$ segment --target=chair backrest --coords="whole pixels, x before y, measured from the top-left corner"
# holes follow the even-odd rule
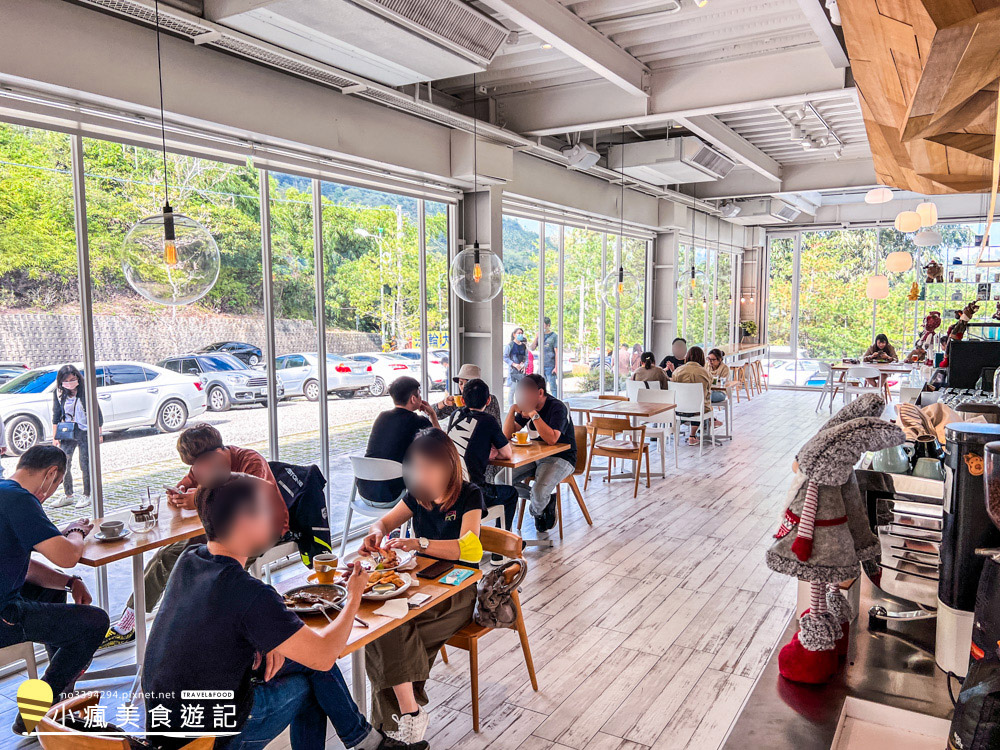
[[[598,396],[598,400],[622,401],[629,401],[628,396],[609,394],[602,394]]]
[[[659,381],[645,381],[627,380],[626,385],[627,398],[631,401],[636,401],[638,393],[651,390],[659,391],[661,387]]]
[[[881,373],[876,367],[861,365],[849,367],[846,374],[846,380],[851,381],[857,381],[871,378],[876,379],[881,378]]]
[[[501,555],[508,558],[522,558],[522,538],[515,533],[491,526],[480,526],[480,541],[484,551]]]
[[[637,395],[637,403],[651,403],[676,404],[676,392],[668,390],[651,389],[653,390],[640,390]],[[669,410],[655,415],[651,417],[635,417],[635,424],[646,424],[650,423],[665,424],[672,424],[675,417],[674,410]]]
[[[682,383],[670,381],[668,385],[668,390],[675,393],[676,401],[676,409],[677,413],[700,414],[704,413],[705,399],[704,386],[700,383]]]
[[[403,476],[401,463],[385,459],[357,456],[350,456],[354,478],[359,479],[377,481],[396,479]]]
[[[590,425],[591,433],[596,435],[596,432],[615,433],[629,432],[635,429],[628,418],[618,417],[613,417],[593,416]]]
[[[581,425],[574,425],[575,440],[577,448],[577,457],[573,474],[579,475],[585,471],[588,457],[588,451],[587,428]]]

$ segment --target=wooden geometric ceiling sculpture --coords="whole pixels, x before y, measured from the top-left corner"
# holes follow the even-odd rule
[[[838,0],[845,39],[879,183],[923,194],[987,191],[991,189],[1000,66],[1000,0]]]

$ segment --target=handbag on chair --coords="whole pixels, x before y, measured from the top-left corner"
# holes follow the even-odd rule
[[[517,610],[510,594],[523,582],[527,574],[528,566],[526,559],[510,560],[491,571],[482,578],[478,584],[477,601],[473,618],[476,624],[491,628],[514,628],[517,620]],[[508,583],[504,573],[514,566],[519,566],[519,570]]]

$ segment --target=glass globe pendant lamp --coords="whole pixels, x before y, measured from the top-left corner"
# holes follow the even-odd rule
[[[214,238],[200,223],[182,214],[175,214],[168,202],[162,212],[145,217],[134,224],[124,241],[122,251],[122,268],[129,285],[144,298],[160,304],[175,306],[191,304],[205,296],[216,283],[220,270],[220,253]]]
[[[604,278],[601,289],[602,298],[608,307],[622,310],[632,308],[639,299],[639,283],[634,275],[625,271],[624,267],[620,266],[618,268],[609,272]]]
[[[492,251],[480,247],[478,243],[474,243],[473,247],[462,250],[452,261],[449,272],[450,283],[456,295],[466,302],[480,303],[491,300],[499,294],[503,286],[504,276],[504,266],[502,260]]]
[[[221,262],[219,249],[210,232],[196,220],[182,214],[175,214],[169,202],[168,164],[166,154],[159,14],[159,0],[154,0],[161,123],[161,144],[163,160],[164,202],[162,212],[142,218],[130,229],[123,243],[121,266],[127,281],[138,294],[153,302],[173,306],[190,304],[204,297],[213,287],[218,279]]]

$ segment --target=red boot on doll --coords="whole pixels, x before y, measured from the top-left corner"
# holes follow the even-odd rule
[[[837,640],[843,637],[843,631],[837,617],[826,611],[826,585],[822,583],[811,583],[811,606],[800,618],[800,631],[794,635],[791,642],[779,651],[779,674],[792,681],[809,684],[820,684],[829,681],[838,669],[838,657]]]

